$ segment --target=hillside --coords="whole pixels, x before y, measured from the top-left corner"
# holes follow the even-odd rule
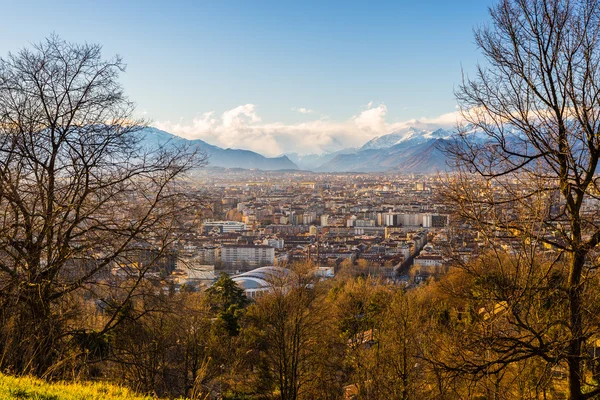
[[[79,383],[81,384],[59,382],[50,384],[42,380],[29,377],[14,377],[0,374],[0,400],[17,399],[57,400],[149,400],[153,397],[135,395],[132,391],[125,388],[102,383]]]

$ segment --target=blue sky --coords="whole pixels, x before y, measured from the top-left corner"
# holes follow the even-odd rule
[[[472,29],[489,21],[487,10],[492,0],[440,1],[436,0],[359,2],[341,1],[299,1],[182,1],[176,2],[98,1],[9,1],[3,5],[3,22],[0,26],[0,57],[40,40],[53,31],[68,41],[86,41],[103,44],[106,57],[117,53],[123,56],[129,68],[121,78],[128,94],[138,105],[137,112],[153,121],[154,125],[184,136],[201,138],[216,145],[257,149],[269,155],[296,150],[304,153],[338,149],[347,145],[357,145],[373,137],[404,126],[412,121],[443,125],[449,121],[439,116],[454,112],[456,103],[453,92],[461,78],[461,66],[469,73],[480,57],[473,43]],[[308,144],[302,142],[302,135],[313,140]]]

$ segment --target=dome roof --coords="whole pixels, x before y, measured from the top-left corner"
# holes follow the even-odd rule
[[[262,267],[249,271],[233,277],[232,280],[244,289],[265,289],[271,287],[275,281],[289,276],[291,272],[290,270],[284,268],[273,266],[269,266],[265,267]]]

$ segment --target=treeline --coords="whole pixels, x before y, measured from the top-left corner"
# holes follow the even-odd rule
[[[141,393],[167,397],[246,399],[485,399],[556,399],[565,393],[564,364],[545,361],[542,357],[523,356],[522,360],[506,359],[518,350],[517,341],[527,342],[527,333],[544,325],[550,330],[562,306],[557,297],[519,303],[519,312],[501,300],[503,274],[492,266],[493,258],[469,269],[456,268],[440,279],[409,289],[371,277],[342,274],[333,280],[316,280],[309,265],[291,266],[292,273],[272,277],[272,289],[250,302],[243,291],[225,274],[207,291],[164,291],[131,299],[119,313],[119,323],[106,335],[90,329],[64,344],[61,359],[52,370],[52,377],[108,381],[128,386]],[[81,313],[86,323],[102,327],[113,313],[90,309],[90,313]],[[557,271],[547,278],[549,283],[562,278]],[[85,309],[85,298],[73,304]],[[513,319],[520,314],[529,324]],[[597,370],[590,364],[589,374]]]

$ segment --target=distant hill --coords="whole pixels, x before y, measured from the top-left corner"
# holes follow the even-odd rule
[[[205,152],[209,157],[208,162],[211,167],[235,168],[250,169],[273,170],[280,170],[284,169],[293,170],[298,169],[298,166],[291,161],[287,156],[269,158],[252,151],[228,148],[224,149],[207,143],[199,139],[193,140],[189,140],[152,127],[147,127],[140,131],[144,143],[150,147],[161,145],[188,143],[195,147],[199,150]]]

